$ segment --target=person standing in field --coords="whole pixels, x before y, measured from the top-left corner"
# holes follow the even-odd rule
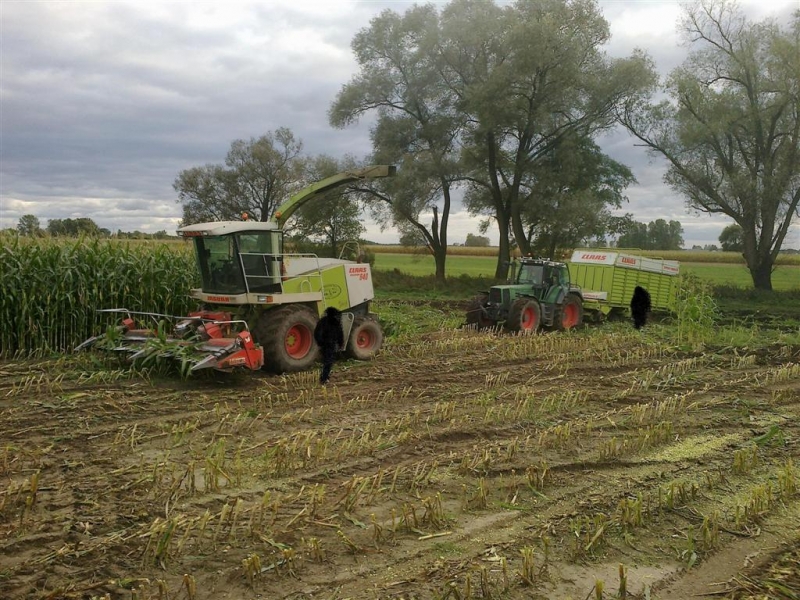
[[[329,381],[336,353],[342,349],[344,345],[344,339],[341,321],[341,315],[340,311],[333,307],[328,307],[325,311],[324,315],[317,324],[314,331],[314,338],[320,348],[322,355],[323,364],[320,376],[320,383],[324,385]]]
[[[635,329],[639,329],[645,325],[647,321],[648,315],[651,309],[651,298],[649,293],[644,287],[636,286],[630,303],[631,311]]]

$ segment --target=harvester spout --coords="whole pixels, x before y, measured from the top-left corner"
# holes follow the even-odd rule
[[[327,178],[303,189],[277,208],[272,219],[277,223],[278,229],[282,229],[286,222],[294,212],[309,200],[342,185],[361,180],[393,176],[396,172],[396,167],[392,165],[374,165],[365,168],[342,172]]]

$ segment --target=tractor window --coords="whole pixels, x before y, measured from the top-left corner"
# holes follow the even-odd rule
[[[204,236],[195,238],[197,260],[202,280],[202,289],[206,292],[237,293],[244,293],[244,284],[240,266],[235,249],[233,236]]]
[[[545,272],[545,284],[548,286],[560,286],[560,269],[552,267],[548,267]]]
[[[523,284],[540,285],[543,280],[543,265],[529,265],[523,264],[520,268],[519,276],[517,282]]]

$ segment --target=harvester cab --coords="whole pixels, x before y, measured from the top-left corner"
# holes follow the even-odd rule
[[[179,229],[177,234],[193,241],[201,285],[189,294],[199,302],[200,309],[184,317],[155,316],[174,323],[169,333],[138,327],[137,318],[154,316],[116,308],[125,315],[110,344],[102,335],[92,338],[78,348],[83,348],[103,340],[110,349],[129,352],[136,358],[153,355],[181,358],[191,371],[207,368],[230,370],[237,367],[268,370],[280,373],[308,369],[317,358],[318,350],[312,334],[317,322],[327,306],[341,310],[346,354],[360,360],[371,359],[381,347],[383,336],[381,328],[369,309],[374,294],[369,263],[332,258],[321,258],[313,254],[292,254],[284,252],[283,227],[292,214],[306,202],[342,185],[359,180],[394,175],[395,166],[378,165],[335,175],[305,188],[278,207],[272,219],[264,222],[248,220],[193,224]]]
[[[571,284],[568,266],[564,263],[548,259],[525,257],[514,261],[511,266],[510,276],[507,284],[494,286],[489,291],[476,295],[469,304],[466,316],[467,323],[482,328],[491,328],[502,324],[506,330],[520,332],[536,332],[542,327],[550,327],[563,330],[579,326],[583,320],[583,300],[580,288]]]

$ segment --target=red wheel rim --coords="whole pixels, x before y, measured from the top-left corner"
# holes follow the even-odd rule
[[[363,329],[357,332],[356,339],[356,346],[360,349],[371,349],[374,344],[374,338],[372,332],[365,329]]]
[[[284,340],[286,353],[291,357],[297,359],[305,357],[311,348],[312,336],[310,329],[302,324],[295,324],[287,332]]]
[[[531,330],[535,328],[536,324],[536,315],[534,310],[530,305],[522,311],[521,328],[523,330]]]
[[[568,304],[564,309],[564,316],[563,323],[564,327],[569,328],[574,327],[577,323],[578,316],[578,312],[577,307],[573,304]]]

